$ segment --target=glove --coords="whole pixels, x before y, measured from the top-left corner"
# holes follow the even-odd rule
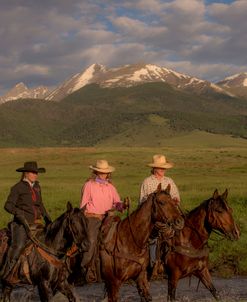
[[[32,240],[34,238],[30,228],[24,216],[19,213],[18,212],[15,216],[16,219],[18,223],[19,223],[24,226],[26,233],[28,237],[28,238]]]
[[[27,233],[27,235],[30,231],[29,225],[28,224],[24,216],[19,213],[16,213],[15,218],[17,221],[19,223],[23,225]]]

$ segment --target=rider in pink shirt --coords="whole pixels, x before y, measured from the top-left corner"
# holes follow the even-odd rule
[[[110,178],[111,174],[115,169],[114,167],[110,166],[106,160],[97,160],[96,165],[88,167],[92,170],[92,175],[90,179],[86,181],[82,189],[80,208],[84,208],[84,212],[88,220],[88,234],[90,245],[89,250],[84,253],[81,264],[82,269],[86,275],[86,279],[88,279],[90,265],[93,260],[97,243],[98,235],[102,220],[107,212],[108,211],[115,208],[116,210],[121,211],[125,208],[121,201],[118,193],[115,187],[111,182]]]
[[[109,179],[103,179],[96,175],[95,179],[91,179],[85,183],[82,189],[82,195],[80,207],[81,208],[85,207],[85,212],[87,213],[103,215],[109,210],[113,208],[117,208],[118,210],[122,206],[121,202],[120,197],[115,187],[110,183]]]

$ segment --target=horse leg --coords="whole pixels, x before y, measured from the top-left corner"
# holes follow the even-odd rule
[[[108,301],[109,302],[118,302],[119,300],[119,292],[121,285],[121,281],[120,281],[116,279],[112,280],[105,281],[105,288],[107,293]]]
[[[176,275],[178,274],[169,274],[168,272],[168,290],[167,301],[175,301],[176,291],[177,285],[179,280],[179,276]]]
[[[7,285],[3,283],[2,288],[2,294],[1,301],[6,302],[10,302],[10,299],[11,293],[13,289],[13,287],[9,285]]]
[[[41,302],[47,302],[51,301],[51,300],[53,296],[53,292],[50,285],[50,282],[46,280],[43,280],[38,283],[38,290]]]
[[[67,280],[64,280],[63,282],[58,285],[57,290],[61,292],[61,293],[67,297],[69,302],[76,302],[76,298],[72,290],[72,286],[69,284]]]
[[[150,295],[149,284],[147,277],[147,273],[146,268],[144,271],[143,269],[137,278],[136,281],[138,292],[141,298],[141,301],[143,302],[147,302],[152,301],[152,296]]]
[[[216,300],[218,301],[220,298],[220,297],[217,291],[212,282],[212,280],[211,276],[207,267],[206,266],[203,270],[199,271],[198,270],[195,274],[200,280],[204,285],[211,293]]]

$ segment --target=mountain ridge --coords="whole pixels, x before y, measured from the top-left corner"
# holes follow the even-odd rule
[[[208,81],[202,80],[195,77],[180,73],[176,71],[167,68],[152,64],[130,64],[113,68],[108,68],[103,65],[95,63],[78,73],[70,77],[50,92],[46,87],[40,87],[29,89],[22,83],[18,84],[8,92],[4,96],[0,97],[0,104],[4,102],[21,98],[43,98],[52,101],[60,101],[67,96],[89,84],[97,84],[103,87],[113,88],[118,87],[129,87],[151,82],[161,82],[169,84],[175,88],[180,90],[189,91],[198,94],[222,93],[233,97],[239,95],[237,89],[235,89],[236,83],[229,87],[229,77],[215,84]],[[22,93],[18,92],[17,86],[22,86]],[[244,76],[247,84],[247,73],[242,73],[246,75]],[[240,96],[246,96],[243,92]]]

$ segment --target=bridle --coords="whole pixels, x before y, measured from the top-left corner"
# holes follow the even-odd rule
[[[163,220],[158,222],[156,220],[155,223],[155,228],[160,231],[161,231],[168,228],[174,228],[175,224],[174,222],[168,221],[169,220],[164,211],[163,208],[157,200],[156,196],[158,193],[159,192],[155,192],[151,194],[153,194],[152,201],[152,214],[153,212],[153,207],[156,205],[161,213],[161,217],[164,218]],[[184,213],[182,211],[180,207],[177,207],[181,214],[181,217],[184,217]],[[165,195],[171,196],[164,191],[163,191]]]
[[[161,206],[157,201],[156,194],[158,193],[152,193],[152,201],[151,216],[153,216],[154,208],[155,206],[159,206],[158,207],[161,212],[162,221],[157,222],[156,220],[154,223],[154,225],[156,229],[160,230],[164,229],[163,230],[168,228],[173,227],[174,223],[170,222],[168,222],[168,219],[164,211]],[[128,221],[131,235],[133,240],[135,244],[138,248],[143,250],[146,249],[147,245],[146,243],[144,246],[144,247],[139,245],[139,244],[135,238],[131,225],[130,216],[128,216]],[[153,221],[154,220],[156,219],[152,217]]]
[[[69,232],[71,233],[73,240],[73,244],[74,242],[77,247],[77,250],[74,254],[73,252],[73,256],[77,254],[77,253],[81,253],[82,251],[82,247],[79,241],[78,241],[76,236],[73,230],[73,228],[71,224],[71,222],[73,218],[72,219],[71,214],[68,214],[67,221],[68,219],[68,224]]]
[[[221,240],[226,239],[229,239],[230,237],[226,231],[225,232],[224,228],[221,228],[221,231],[218,230],[212,227],[211,228],[211,232],[212,232],[219,236],[220,238],[221,236]],[[210,208],[212,204],[212,203],[211,199],[210,199],[207,206],[207,215],[209,220],[210,213],[208,212],[211,212],[211,215],[214,215],[214,210]],[[224,204],[227,212],[228,210],[229,212],[229,207],[225,201],[223,200],[222,201]],[[220,240],[216,240],[219,241],[220,241]]]

